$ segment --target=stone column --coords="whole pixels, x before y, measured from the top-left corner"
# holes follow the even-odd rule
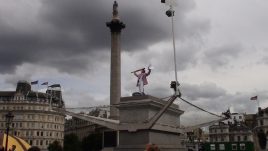
[[[121,30],[126,27],[124,23],[120,21],[118,14],[118,5],[116,1],[115,1],[113,5],[113,17],[111,21],[106,23],[107,27],[109,27],[111,32],[111,57],[110,86],[110,105],[112,105],[119,104],[121,95],[121,51],[120,44]],[[110,107],[110,118],[114,119],[118,119],[119,118],[119,114],[118,109],[114,107]]]

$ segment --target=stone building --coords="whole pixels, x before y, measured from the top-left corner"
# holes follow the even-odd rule
[[[232,113],[231,116],[231,118],[223,122],[228,123],[228,122],[234,124],[236,122],[244,122],[245,120],[245,113]]]
[[[258,113],[256,115],[256,129],[262,129],[267,135],[268,133],[268,108],[263,109],[259,108],[258,111]]]
[[[47,150],[48,145],[57,139],[63,146],[64,133],[64,129],[65,115],[61,113],[51,110],[51,108],[64,108],[64,103],[62,99],[62,95],[60,90],[51,87],[44,93],[39,92],[35,92],[31,90],[31,85],[26,81],[18,81],[16,91],[0,91],[0,132],[5,132],[6,128],[5,121],[5,116],[9,110],[13,112],[14,116],[13,123],[11,124],[10,135],[18,136],[28,142],[30,145],[37,146],[43,150]]]
[[[245,124],[246,123],[244,120],[237,120],[237,118],[232,118],[234,119],[233,121],[221,122],[218,123],[209,127],[209,142],[207,146],[207,149],[212,150],[249,150],[253,148],[253,141],[254,143],[253,137],[253,133],[251,127]],[[244,117],[240,117],[240,115],[236,114],[238,118],[239,119],[245,119]]]
[[[255,117],[256,119],[254,130],[255,130],[257,139],[259,143],[259,140],[262,139],[264,140],[264,138],[260,138],[258,136],[259,135],[262,133],[263,133],[263,136],[266,137],[266,144],[265,146],[260,144],[257,144],[260,146],[257,146],[267,150],[268,148],[267,142],[268,138],[267,140],[268,132],[268,108],[261,109],[259,106],[258,111],[258,112]],[[260,151],[260,148],[259,149]]]

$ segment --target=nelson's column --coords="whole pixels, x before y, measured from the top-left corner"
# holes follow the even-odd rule
[[[124,23],[120,21],[118,14],[118,5],[116,1],[114,1],[113,8],[113,17],[111,21],[106,23],[107,27],[109,27],[111,32],[111,60],[110,79],[110,105],[111,105],[119,104],[121,95],[121,51],[120,44],[121,30],[126,27]],[[113,119],[118,119],[119,117],[119,113],[117,108],[113,106],[111,106],[110,109],[110,118]]]

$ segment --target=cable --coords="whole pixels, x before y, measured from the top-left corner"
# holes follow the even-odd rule
[[[159,98],[163,100],[165,99],[168,99],[174,95],[170,95],[172,96],[163,97],[165,98]]]
[[[70,108],[72,107],[68,108],[64,108],[67,109],[87,109],[100,108],[107,108],[111,106],[114,106],[112,105],[100,105],[102,106],[98,106],[86,107],[74,107]]]
[[[194,106],[194,107],[198,108],[198,109],[210,114],[218,117],[223,118],[222,116],[218,115],[208,111],[197,106],[191,103],[180,97],[179,97],[181,100],[189,104],[190,105]]]

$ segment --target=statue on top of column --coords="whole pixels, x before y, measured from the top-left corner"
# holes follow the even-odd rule
[[[119,19],[118,12],[118,4],[115,0],[113,6],[113,19]]]

